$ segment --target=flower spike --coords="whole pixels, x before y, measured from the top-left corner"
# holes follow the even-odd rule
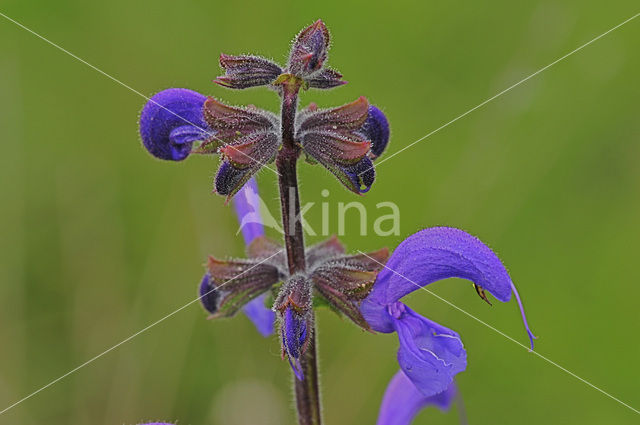
[[[382,110],[363,97],[342,106],[320,109],[314,102],[299,110],[300,90],[329,89],[346,84],[339,72],[327,66],[330,32],[320,19],[295,36],[285,67],[257,55],[220,55],[220,66],[225,72],[213,82],[234,90],[266,85],[281,97],[279,116],[251,105],[239,108],[186,89],[169,89],[152,96],[140,115],[140,135],[145,148],[156,158],[180,162],[192,154],[220,154],[221,160],[214,182],[214,191],[233,201],[245,243],[247,259],[221,259],[209,257],[205,273],[198,287],[200,302],[211,318],[227,318],[242,310],[264,336],[272,334],[277,320],[283,358],[287,358],[294,374],[295,392],[300,423],[321,422],[316,354],[314,307],[327,307],[368,332],[396,333],[398,338],[397,361],[401,370],[393,377],[383,399],[377,425],[409,425],[420,410],[428,405],[447,410],[457,393],[454,377],[467,368],[467,353],[459,334],[411,310],[402,300],[408,294],[438,280],[454,277],[469,280],[482,299],[491,305],[489,294],[505,303],[515,296],[532,348],[535,337],[529,327],[518,291],[497,255],[478,239],[461,230],[445,227],[427,228],[405,239],[390,256],[387,248],[365,254],[350,255],[335,236],[306,249],[299,202],[298,161],[303,158],[311,164],[321,164],[351,192],[362,194],[370,190],[376,178],[374,163],[385,152],[390,140],[390,124]],[[284,247],[265,236],[254,177],[263,166],[276,161],[283,227],[288,227]],[[269,226],[283,231],[271,216]],[[149,423],[143,425],[170,425],[162,423]]]

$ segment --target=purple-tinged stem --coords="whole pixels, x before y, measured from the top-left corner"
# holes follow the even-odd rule
[[[281,111],[282,135],[283,145],[276,158],[276,164],[279,175],[279,184],[283,227],[288,266],[290,275],[304,271],[306,267],[305,258],[304,236],[300,216],[300,203],[297,179],[297,161],[300,155],[300,147],[294,142],[295,122],[300,85],[300,81],[293,77],[282,82],[282,107]],[[309,326],[310,338],[306,351],[300,358],[301,368],[305,378],[301,380],[294,377],[297,412],[299,425],[321,425],[321,411],[319,391],[316,352],[316,341],[314,325],[314,320],[310,320]]]

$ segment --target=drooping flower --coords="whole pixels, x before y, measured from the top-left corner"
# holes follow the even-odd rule
[[[437,227],[423,230],[404,240],[396,249],[378,276],[371,292],[361,305],[361,312],[373,330],[386,333],[397,332],[400,344],[397,357],[402,372],[423,397],[433,397],[448,389],[455,375],[466,368],[466,352],[458,334],[416,313],[399,300],[406,295],[435,281],[452,277],[456,277],[472,281],[481,297],[486,300],[485,290],[503,302],[508,302],[512,292],[517,300],[532,347],[534,337],[528,326],[519,296],[505,268],[497,256],[478,239],[461,230],[447,227]]]
[[[359,194],[369,191],[375,179],[375,172],[372,160],[382,154],[389,140],[389,127],[386,118],[382,112],[374,106],[370,106],[366,98],[361,97],[354,102],[332,109],[319,110],[314,106],[300,112],[297,118],[296,139],[307,156],[312,160],[321,164],[337,177],[340,182],[351,191]]]
[[[264,229],[261,223],[260,216],[260,211],[256,209],[258,196],[257,185],[254,179],[251,179],[238,195],[233,198],[233,202],[237,217],[240,224],[245,243],[248,247],[255,239],[264,237]],[[242,309],[243,311],[255,325],[259,333],[266,337],[274,333],[275,315],[273,311],[265,306],[266,292],[247,303]],[[218,298],[220,294],[214,290],[215,286],[211,280],[211,275],[208,271],[203,277],[202,281],[199,288],[200,300],[204,308],[211,314],[215,313],[217,309]],[[242,219],[250,215],[252,216],[251,222],[246,222]]]
[[[146,149],[154,156],[161,159],[175,161],[184,160],[191,152],[192,146],[195,141],[203,141],[212,139],[212,135],[204,119],[202,110],[206,100],[205,96],[191,90],[178,88],[171,88],[158,93],[151,98],[145,105],[141,113],[139,127],[141,138]]]
[[[253,107],[240,108],[228,106],[212,98],[187,89],[167,89],[153,96],[144,107],[140,119],[140,133],[144,145],[151,154],[162,159],[176,161],[183,160],[192,153],[205,154],[221,154],[223,160],[216,175],[214,185],[215,191],[230,198],[261,168],[274,160],[281,142],[279,134],[279,119],[275,114]],[[202,142],[197,147],[193,146],[196,141]]]
[[[215,189],[217,193],[231,197],[261,168],[274,160],[281,143],[279,132],[280,120],[275,114],[253,107],[231,107],[209,97],[204,104],[203,110],[205,120],[216,135],[217,140],[211,142],[211,146],[203,145],[204,149],[214,149],[222,155],[223,160],[215,179]]]
[[[379,413],[376,425],[409,425],[417,414],[426,407],[433,406],[445,411],[448,411],[457,395],[457,389],[454,383],[450,384],[447,389],[435,395],[429,396],[424,396],[406,376],[402,371],[398,371],[391,380],[384,394]]]

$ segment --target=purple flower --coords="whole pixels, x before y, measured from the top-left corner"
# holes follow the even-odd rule
[[[288,359],[297,378],[304,379],[300,359],[307,349],[313,329],[313,298],[316,291],[332,309],[366,330],[372,330],[359,309],[360,303],[369,294],[377,274],[388,257],[388,249],[383,249],[366,254],[346,255],[341,243],[334,237],[310,247],[306,252],[307,268],[304,272],[289,275],[285,252],[279,244],[265,237],[259,211],[259,199],[255,182],[251,179],[233,200],[247,247],[248,259],[219,260],[210,256],[207,266],[209,272],[203,276],[199,289],[201,303],[213,318],[233,316],[242,309],[255,324],[259,331],[265,336],[273,332],[275,317],[279,322],[282,356]],[[265,307],[265,299],[271,292],[275,297],[273,312]],[[283,282],[277,289],[277,297],[273,289],[278,282]]]
[[[250,179],[249,181],[239,194],[233,198],[233,204],[240,226],[241,231],[246,245],[249,246],[255,238],[265,235],[264,229],[260,212],[260,198],[258,192],[258,187],[255,179]]]
[[[245,243],[248,246],[258,237],[264,236],[264,229],[261,223],[260,214],[258,209],[259,201],[257,185],[254,179],[251,179],[243,188],[233,200],[234,207],[240,224]],[[265,299],[268,295],[265,293],[250,301],[243,307],[243,311],[254,324],[259,332],[266,337],[274,333],[275,312],[265,306]],[[199,288],[200,300],[204,308],[212,314],[216,312],[221,292],[214,290],[210,273],[206,273],[203,278]],[[249,222],[245,222],[245,218],[249,216],[253,219]]]
[[[406,376],[402,371],[398,371],[391,380],[383,397],[376,425],[409,425],[417,414],[423,409],[430,406],[434,406],[445,411],[449,409],[457,394],[457,390],[454,383],[448,386],[446,390],[432,396],[424,396]]]
[[[215,178],[215,191],[231,199],[255,173],[266,164],[273,161],[281,143],[279,132],[279,119],[275,114],[252,107],[241,108],[228,106],[214,99],[186,89],[167,89],[153,96],[144,107],[140,119],[140,134],[144,145],[151,154],[164,160],[182,161],[192,153],[205,154],[221,154],[223,160]],[[196,141],[202,142],[197,147],[193,146]]]
[[[384,113],[380,109],[373,105],[370,105],[368,111],[368,116],[360,131],[371,144],[371,151],[370,153],[371,159],[375,159],[383,153],[389,141],[390,135],[389,123]]]
[[[284,351],[288,358],[295,375],[301,381],[304,377],[299,359],[305,349],[306,344],[308,340],[307,336],[307,323],[299,313],[291,306],[287,306],[283,314],[281,329],[282,329],[282,340]]]
[[[234,107],[226,105],[209,96],[203,107],[205,121],[215,133],[217,140],[204,146],[205,151],[212,150],[221,154],[224,159],[215,178],[215,188],[216,192],[229,198],[233,197],[253,175],[265,165],[274,160],[281,143],[279,132],[280,120],[275,114],[253,107]]]
[[[141,113],[139,126],[141,138],[146,149],[154,156],[161,159],[175,161],[184,160],[191,152],[193,142],[211,139],[209,129],[204,120],[203,107],[206,97],[196,92],[187,89],[174,88],[165,90],[154,95],[144,107]]]
[[[466,368],[466,353],[458,334],[418,314],[399,301],[404,296],[435,281],[452,277],[467,279],[473,282],[480,296],[486,300],[484,289],[503,302],[509,301],[512,291],[517,299],[532,347],[534,337],[527,324],[518,294],[506,270],[497,256],[478,239],[461,230],[445,227],[436,227],[422,230],[403,241],[392,254],[384,269],[378,275],[371,292],[361,305],[361,312],[373,330],[386,333],[397,332],[400,344],[397,359],[403,373],[424,397],[436,396],[449,388],[455,375]]]
[[[300,380],[305,379],[300,362],[300,358],[306,350],[311,336],[310,330],[313,329],[312,296],[313,288],[312,280],[301,274],[292,276],[284,282],[283,286],[274,305],[280,324],[282,347],[282,358],[287,357],[296,377]]]
[[[366,98],[362,97],[353,102],[336,108],[322,110],[310,109],[301,112],[297,118],[296,138],[306,155],[311,159],[319,163],[336,176],[345,187],[358,194],[366,192],[371,188],[375,178],[375,173],[372,162],[367,155],[371,152],[372,143],[368,141],[362,131],[369,116],[369,104]]]

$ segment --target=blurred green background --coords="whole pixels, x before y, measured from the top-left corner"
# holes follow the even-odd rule
[[[0,126],[3,144],[0,159],[0,410],[195,298],[205,255],[243,255],[243,246],[232,210],[209,191],[218,160],[199,156],[178,164],[153,160],[140,145],[136,120],[145,100],[0,16]],[[401,237],[359,236],[356,224],[348,228],[344,239],[351,250],[394,246],[404,237],[426,226],[452,225],[476,234],[498,252],[523,296],[540,353],[636,408],[640,408],[639,326],[640,168],[639,69],[640,18],[619,29],[381,165],[373,190],[361,199],[375,218],[377,202],[393,201],[401,208]],[[277,110],[277,96],[265,89],[232,92],[210,83],[219,73],[218,54],[255,52],[284,62],[293,34],[319,17],[324,19],[333,34],[330,64],[344,74],[349,85],[329,92],[308,91],[301,104],[337,105],[364,95],[387,112],[393,132],[389,155],[638,12],[637,1],[426,2],[239,2],[111,1],[107,2],[3,0],[1,11],[148,96],[167,87],[186,87],[239,104],[250,103]],[[185,425],[293,424],[290,367],[279,359],[278,338],[262,339],[244,316],[214,323],[194,304],[0,416],[0,424],[133,424],[157,418]],[[470,364],[459,380],[470,424],[637,424],[639,415],[422,291],[407,299],[412,308],[462,334]],[[386,383],[396,370],[396,335],[369,335],[323,309],[318,317],[325,421],[328,425],[373,424]],[[466,282],[451,280],[429,288],[522,343],[527,342],[515,303],[485,305]],[[338,202],[357,200],[319,167],[301,166],[302,201],[322,202],[321,191],[327,188],[333,216]],[[258,179],[264,200],[278,212],[275,174],[263,170]],[[448,414],[426,409],[415,424],[457,424],[456,409]],[[320,207],[309,215],[311,226],[320,226]]]

